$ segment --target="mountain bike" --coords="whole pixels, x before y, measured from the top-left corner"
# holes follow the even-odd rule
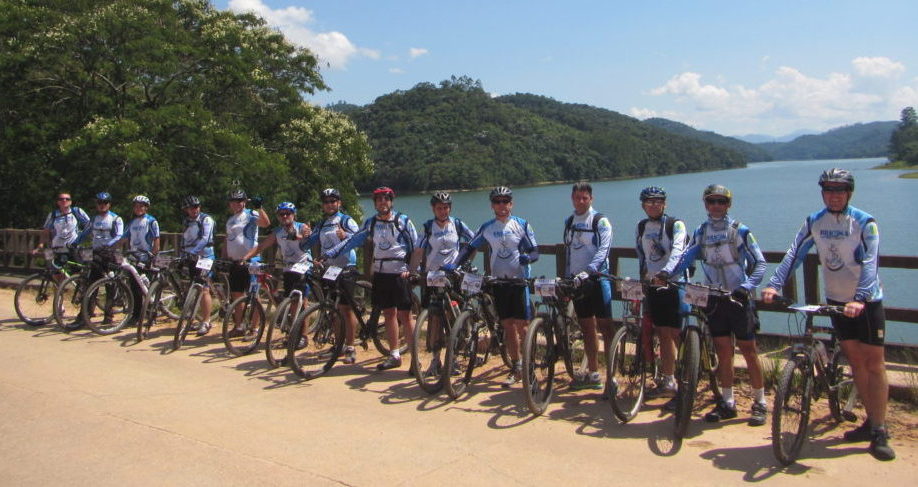
[[[225,315],[222,328],[222,337],[227,350],[235,356],[241,356],[252,352],[258,347],[267,324],[268,311],[274,306],[274,296],[275,292],[274,277],[265,270],[265,264],[258,262],[252,262],[247,266],[251,277],[250,285],[246,293],[235,300],[229,305],[229,312]],[[263,304],[262,299],[267,299],[267,303]],[[262,287],[267,292],[262,292]]]
[[[323,289],[319,278],[313,274],[313,269],[304,264],[298,264],[291,270],[302,274],[302,279],[288,295],[277,304],[275,311],[271,316],[266,335],[266,358],[270,366],[275,367],[287,364],[288,350],[287,340],[304,307],[308,295],[313,295],[315,300],[322,301]]]
[[[22,280],[16,289],[14,297],[14,307],[19,319],[29,326],[39,326],[47,324],[53,319],[62,325],[64,313],[58,310],[62,305],[56,298],[62,284],[72,277],[76,279],[81,273],[84,266],[81,257],[87,254],[78,254],[77,260],[71,260],[68,254],[61,253],[55,254],[52,249],[44,249],[42,256],[45,262],[45,269],[29,276]],[[64,261],[58,265],[55,261],[55,256]],[[91,249],[87,249],[89,253],[91,261]]]
[[[134,306],[142,307],[142,303],[135,303],[131,287],[131,280],[140,290],[142,296],[147,296],[149,289],[150,280],[148,275],[152,268],[152,253],[144,251],[126,252],[127,259],[115,253],[114,258],[109,265],[108,272],[101,278],[88,286],[82,301],[82,322],[96,333],[104,336],[116,333],[125,327],[134,317]]]
[[[439,392],[444,386],[445,374],[443,374],[447,344],[451,328],[460,312],[460,306],[464,299],[458,292],[457,274],[447,274],[443,271],[429,271],[424,276],[429,296],[429,305],[418,314],[415,324],[411,355],[412,369],[416,371],[415,377],[419,386],[427,393],[432,394]]]
[[[193,262],[195,268],[201,272],[195,272],[193,278],[185,293],[182,306],[182,311],[175,329],[172,351],[178,350],[183,344],[198,312],[204,292],[211,292],[213,297],[211,309],[211,319],[222,316],[228,312],[229,306],[229,288],[226,282],[226,273],[232,265],[232,261],[224,260],[216,260],[203,257],[191,256],[185,262]],[[210,277],[212,268],[217,275],[215,280]]]
[[[173,319],[178,319],[181,314],[181,297],[185,295],[186,286],[183,282],[180,275],[180,269],[184,264],[183,260],[167,254],[167,250],[156,255],[153,261],[153,266],[148,269],[151,275],[151,281],[143,300],[140,317],[137,323],[136,336],[138,342],[147,338],[153,325],[163,316]]]

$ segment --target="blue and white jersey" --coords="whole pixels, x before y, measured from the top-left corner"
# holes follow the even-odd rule
[[[181,250],[186,254],[212,258],[214,257],[213,245],[214,229],[215,224],[213,219],[208,214],[201,212],[198,217],[193,219],[185,218],[184,224],[185,226],[182,236]]]
[[[866,302],[883,300],[883,292],[878,274],[879,236],[877,223],[871,215],[850,205],[841,213],[833,213],[825,209],[808,216],[768,285],[780,291],[787,279],[802,262],[810,248],[815,245],[819,260],[827,298],[839,302],[861,301]]]
[[[565,276],[573,276],[583,272],[608,272],[608,256],[612,242],[613,233],[610,221],[591,207],[584,214],[579,215],[575,213],[565,221],[565,228],[562,239],[566,247],[567,255]]]
[[[85,211],[77,207],[71,207],[69,213],[63,213],[58,209],[53,210],[46,218],[42,228],[49,230],[50,234],[50,248],[65,251],[68,245],[77,241],[81,233],[89,222],[89,218]]]
[[[145,215],[136,217],[130,221],[124,235],[124,239],[128,240],[129,250],[134,251],[141,251],[152,252],[154,239],[161,237],[158,222],[152,215],[146,214]]]
[[[77,240],[77,244],[83,241],[87,235],[91,234],[92,238],[92,249],[99,249],[113,246],[122,238],[124,231],[123,219],[112,211],[108,211],[102,214],[97,214],[92,217],[88,226],[81,234]]]
[[[352,217],[341,212],[338,212],[333,215],[327,217],[315,224],[309,237],[302,242],[304,246],[311,249],[316,243],[320,243],[322,253],[329,251],[341,243],[342,241],[337,234],[337,230],[340,228],[346,233],[345,240],[359,231],[359,227]],[[328,264],[343,268],[356,265],[356,251],[352,249],[328,260]]]
[[[362,245],[368,238],[372,239],[374,245],[373,254],[373,272],[392,274],[397,274],[408,271],[408,260],[413,250],[417,237],[417,231],[407,215],[394,211],[392,220],[381,220],[376,216],[367,219],[358,232],[325,253],[326,256],[333,258]]]
[[[529,278],[530,268],[529,264],[520,264],[520,254],[526,254],[531,262],[535,262],[539,256],[533,230],[526,220],[511,215],[505,223],[495,218],[483,224],[470,242],[470,247],[480,249],[487,243],[491,249],[490,259],[491,273],[494,277],[509,278]]]
[[[638,225],[635,236],[639,264],[642,279],[652,279],[658,272],[665,271],[671,275],[675,275],[674,271],[680,261],[687,246],[688,238],[687,229],[684,222],[665,214],[656,220],[648,218],[641,221]],[[672,227],[672,236],[666,231],[667,225]]]
[[[226,227],[226,254],[229,259],[234,260],[240,260],[250,251],[256,247],[258,243],[258,224],[259,216],[258,212],[252,209],[245,208],[241,211],[233,215],[227,220]]]
[[[423,231],[416,244],[416,248],[424,249],[426,259],[425,270],[439,270],[443,265],[455,262],[458,256],[461,241],[469,242],[474,236],[473,231],[459,219],[450,216],[442,226],[436,219],[429,220],[423,224]]]
[[[304,270],[309,270],[312,266],[312,259],[310,247],[303,245],[306,239],[296,240],[290,240],[288,230],[284,227],[280,226],[273,230],[277,245],[281,252],[285,272],[291,271],[293,266],[300,263],[308,264]],[[293,233],[300,235],[305,225],[300,222],[293,222]]]
[[[732,290],[742,287],[749,291],[753,290],[761,283],[766,267],[765,259],[754,237],[747,226],[727,216],[725,219],[715,220],[710,218],[696,229],[689,246],[673,275],[683,272],[695,259],[701,259],[706,284]],[[752,269],[750,274],[746,273],[747,268]]]

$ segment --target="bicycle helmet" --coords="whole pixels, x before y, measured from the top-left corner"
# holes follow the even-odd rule
[[[132,201],[132,203],[137,204],[141,204],[145,205],[149,207],[151,203],[149,198],[147,196],[143,195],[137,195]]]
[[[491,191],[489,198],[493,200],[494,198],[501,197],[506,197],[512,199],[512,191],[509,187],[503,186],[498,186]]]
[[[181,205],[182,209],[192,207],[197,207],[201,206],[200,199],[196,196],[190,195],[182,198]]]
[[[373,198],[375,199],[376,197],[381,195],[386,197],[391,200],[395,199],[395,194],[394,190],[390,188],[385,186],[377,187],[373,192]]]
[[[112,198],[110,194],[107,192],[102,191],[104,192],[99,192],[96,196],[96,200],[101,203],[104,202],[111,202]]]
[[[447,192],[440,191],[433,193],[430,200],[430,204],[433,205],[439,203],[447,204],[452,205],[451,195]]]
[[[825,170],[821,175],[818,183],[821,187],[828,183],[842,183],[847,185],[850,191],[854,191],[854,178],[852,173],[846,169],[836,168]]]
[[[320,198],[324,200],[324,199],[333,198],[340,201],[341,197],[340,192],[334,188],[328,188],[321,191]],[[375,191],[374,194],[375,196]]]
[[[640,201],[643,202],[649,199],[661,199],[666,200],[667,194],[665,190],[661,187],[654,186],[650,186],[642,190],[640,194]]]
[[[726,187],[722,185],[717,184],[713,184],[706,187],[703,193],[703,200],[710,196],[722,196],[732,201],[732,192]]]
[[[239,189],[228,191],[227,198],[228,201],[243,200],[243,201],[247,199],[247,195],[243,190]]]
[[[276,208],[276,212],[286,211],[290,211],[291,212],[296,213],[296,207],[292,202],[288,202],[284,201],[286,202],[281,202]]]

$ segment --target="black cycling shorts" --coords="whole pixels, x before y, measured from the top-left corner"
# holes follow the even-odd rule
[[[373,305],[382,309],[395,308],[402,311],[410,310],[412,304],[410,295],[411,291],[407,279],[402,278],[400,274],[396,274],[380,273],[373,273],[372,290]]]
[[[600,279],[590,279],[583,282],[582,286],[584,287],[582,296],[578,299],[574,300],[574,305],[575,313],[578,318],[609,318],[611,314],[612,291],[610,281],[604,277]]]
[[[644,300],[644,310],[655,326],[671,328],[681,328],[682,322],[682,294],[681,289],[676,286],[670,286],[666,288],[649,287]]]
[[[234,262],[230,268],[228,273],[228,277],[230,292],[235,293],[242,293],[246,292],[251,281],[251,276],[248,270],[247,264]]]
[[[736,304],[727,297],[710,296],[705,312],[708,320],[709,328],[713,337],[723,337],[732,335],[738,340],[754,340],[758,325],[758,321],[753,305],[747,301],[741,305]]]
[[[831,321],[839,340],[857,340],[868,345],[883,346],[885,342],[885,313],[882,301],[867,302],[861,314],[854,318],[850,318],[840,315],[831,315]],[[828,304],[843,306],[847,303],[827,299]]]
[[[529,291],[528,286],[524,285],[510,284],[494,284],[491,290],[499,320],[511,319],[530,320]]]

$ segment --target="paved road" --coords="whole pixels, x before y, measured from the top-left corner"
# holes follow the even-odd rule
[[[48,329],[29,329],[12,318],[11,290],[0,290],[0,485],[394,485],[409,484],[540,485],[577,484],[736,485],[739,481],[767,481],[772,484],[867,485],[911,485],[918,472],[914,442],[893,441],[900,459],[882,465],[865,453],[865,445],[840,444],[841,429],[828,430],[806,449],[807,459],[787,469],[778,469],[771,453],[768,428],[750,428],[740,420],[713,426],[694,422],[691,437],[672,457],[653,452],[669,445],[647,439],[664,433],[666,425],[652,409],[627,425],[618,425],[592,392],[575,394],[563,389],[546,416],[534,419],[525,414],[519,389],[501,391],[497,370],[474,388],[472,397],[455,403],[424,394],[402,371],[370,372],[376,361],[372,352],[362,353],[358,366],[337,366],[329,376],[303,383],[284,370],[269,370],[261,355],[228,359],[217,336],[191,340],[186,350],[166,355],[160,353],[170,339],[163,334],[136,346],[128,336],[101,337],[82,331],[67,335]]]

